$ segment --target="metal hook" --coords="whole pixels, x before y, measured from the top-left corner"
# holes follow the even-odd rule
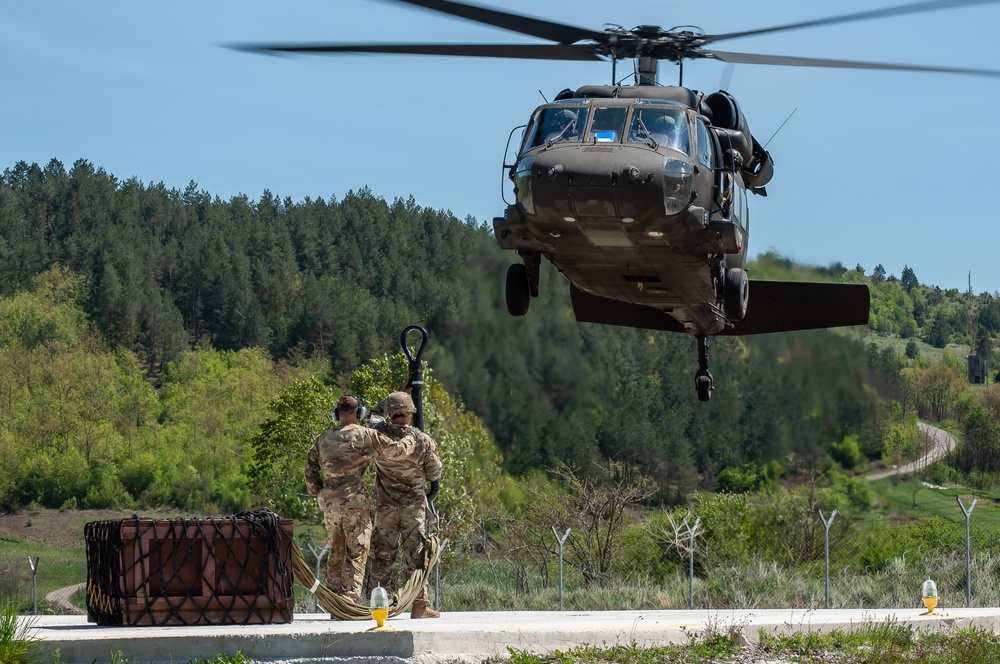
[[[413,324],[407,327],[401,332],[400,341],[401,348],[408,361],[412,364],[416,362],[420,362],[424,349],[428,341],[428,332],[421,326]],[[407,344],[406,337],[413,331],[419,332],[421,336],[421,341],[414,356],[410,348]]]
[[[401,348],[409,363],[407,382],[416,411],[412,423],[417,429],[424,430],[422,396],[423,380],[422,356],[428,340],[428,333],[423,327],[414,324],[405,328],[400,335],[400,342]],[[421,338],[415,354],[407,344],[407,336],[414,331],[419,333]]]

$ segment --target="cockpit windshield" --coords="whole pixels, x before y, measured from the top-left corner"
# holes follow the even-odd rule
[[[628,133],[628,141],[649,143],[654,141],[657,146],[667,147],[687,154],[689,150],[689,138],[687,122],[683,110],[674,108],[669,109],[637,106],[633,114]]]
[[[594,119],[587,135],[587,141],[599,143],[604,142],[621,142],[628,108],[616,105],[615,107],[598,107],[594,109]]]
[[[581,142],[584,128],[587,124],[588,108],[581,106],[574,107],[556,107],[543,108],[529,128],[526,135],[525,150],[549,143],[570,142]]]

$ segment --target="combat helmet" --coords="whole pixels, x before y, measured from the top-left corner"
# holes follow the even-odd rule
[[[387,417],[391,418],[395,415],[401,413],[415,413],[416,411],[412,398],[408,393],[400,391],[389,393],[385,401],[385,412]]]

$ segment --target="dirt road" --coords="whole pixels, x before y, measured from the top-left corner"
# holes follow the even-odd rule
[[[918,422],[918,429],[922,435],[918,436],[921,448],[925,447],[924,443],[926,439],[926,453],[918,459],[907,464],[867,475],[867,479],[871,481],[883,479],[895,475],[912,473],[927,467],[931,463],[940,459],[953,449],[956,443],[953,436],[941,429],[922,422]]]

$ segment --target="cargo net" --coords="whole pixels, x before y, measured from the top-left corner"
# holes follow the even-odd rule
[[[86,603],[89,620],[100,625],[114,626],[133,625],[264,624],[292,622],[294,604],[291,559],[292,521],[280,519],[267,509],[216,519],[179,519],[159,520],[137,518],[86,523],[87,584]]]

